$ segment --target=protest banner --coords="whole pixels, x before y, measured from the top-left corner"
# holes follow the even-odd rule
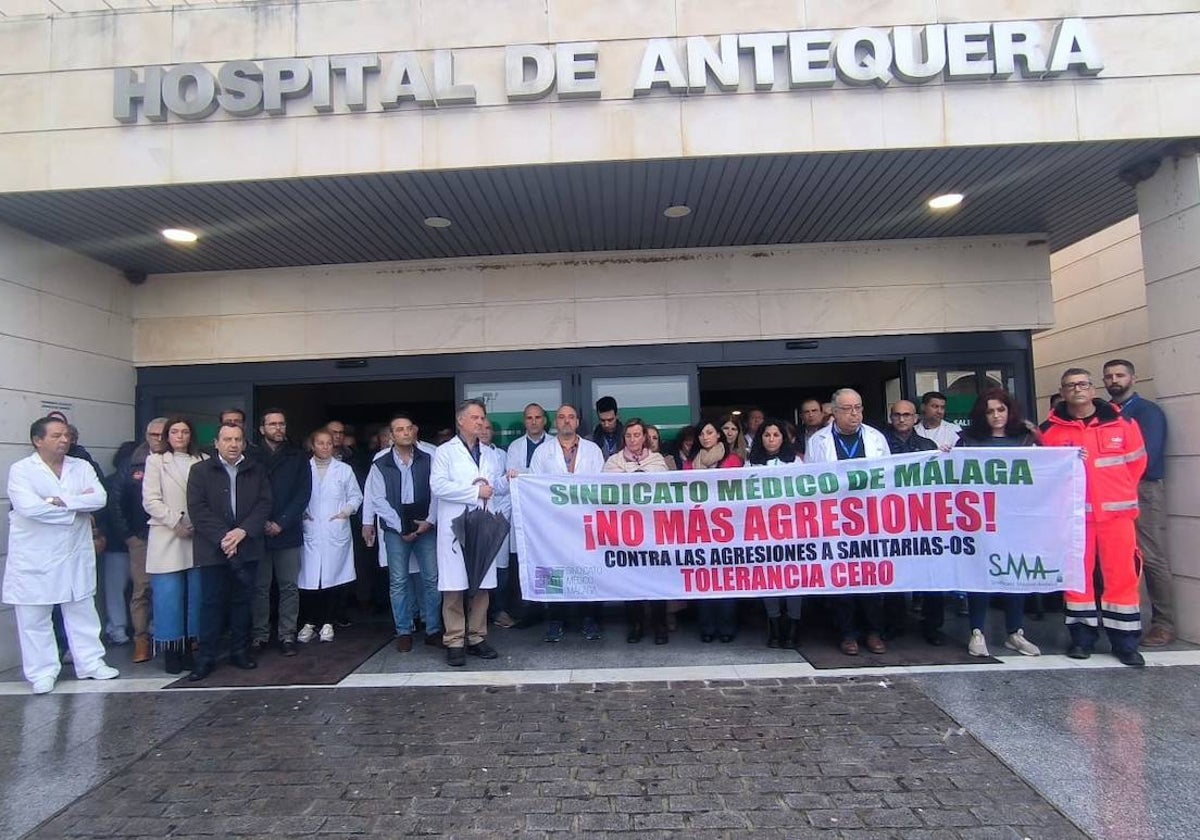
[[[1082,588],[1085,472],[1077,450],[1064,448],[974,448],[824,464],[652,473],[583,475],[522,475],[512,482],[514,525],[523,597],[541,601],[633,600],[920,591],[1037,592]]]

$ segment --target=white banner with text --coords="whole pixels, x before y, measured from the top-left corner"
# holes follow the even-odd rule
[[[523,597],[538,601],[582,601],[748,597],[914,591],[1043,592],[1083,588],[1085,476],[1078,450],[1071,448],[976,448],[832,463],[654,473],[549,476],[525,474],[512,481],[514,524]]]

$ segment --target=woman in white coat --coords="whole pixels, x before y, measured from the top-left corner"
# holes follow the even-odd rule
[[[333,458],[334,444],[332,432],[320,428],[310,436],[312,492],[303,520],[303,543],[298,581],[302,629],[297,635],[297,642],[306,643],[319,633],[321,642],[332,642],[334,637],[333,622],[337,607],[335,587],[356,580],[352,536],[349,517],[361,507],[363,496],[356,477],[350,465]]]
[[[483,403],[477,400],[464,400],[458,407],[456,418],[458,433],[454,438],[438,447],[433,459],[430,482],[431,492],[438,502],[437,534],[438,586],[443,593],[444,643],[447,649],[447,663],[453,666],[464,665],[466,652],[484,659],[497,658],[497,652],[486,642],[487,626],[488,590],[496,587],[496,568],[493,562],[470,605],[464,605],[464,592],[469,588],[462,550],[453,534],[452,521],[467,509],[485,505],[496,491],[492,483],[496,476],[505,473],[495,450],[480,443],[487,414]]]
[[[149,516],[146,568],[150,577],[154,622],[154,647],[163,652],[165,673],[176,674],[192,667],[190,641],[199,637],[200,591],[200,569],[193,566],[192,525],[187,514],[187,484],[191,467],[205,458],[197,450],[192,423],[183,417],[169,418],[164,428],[162,450],[147,457],[142,487],[144,508]]]

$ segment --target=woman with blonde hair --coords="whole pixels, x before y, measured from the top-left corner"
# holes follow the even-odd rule
[[[312,493],[303,518],[303,539],[299,576],[301,628],[295,640],[305,644],[318,635],[321,642],[333,642],[338,591],[336,587],[356,580],[350,517],[362,504],[363,496],[352,467],[334,457],[334,439],[331,430],[322,427],[310,435]]]

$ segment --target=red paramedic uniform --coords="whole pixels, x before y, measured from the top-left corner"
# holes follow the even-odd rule
[[[1137,549],[1135,522],[1138,515],[1138,484],[1147,464],[1147,455],[1138,425],[1120,415],[1119,411],[1105,401],[1094,399],[1095,413],[1083,420],[1072,417],[1065,402],[1058,404],[1042,427],[1045,445],[1082,447],[1086,452],[1086,538],[1083,591],[1065,593],[1066,619],[1073,643],[1090,652],[1098,638],[1100,624],[1104,626],[1114,652],[1136,650],[1141,636],[1139,589],[1141,559]],[[1095,593],[1094,572],[1099,561],[1103,592]]]

